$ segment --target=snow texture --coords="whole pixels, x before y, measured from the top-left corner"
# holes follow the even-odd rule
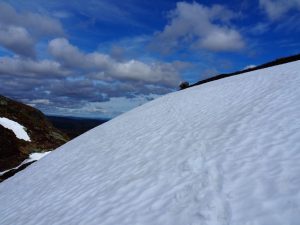
[[[25,128],[23,126],[16,122],[12,120],[8,119],[4,117],[0,117],[0,125],[1,125],[6,128],[12,130],[18,139],[22,139],[26,141],[30,141],[30,138],[25,130]]]
[[[0,225],[6,225],[63,225],[67,224],[86,225],[238,225],[299,225],[300,217],[300,87],[300,61],[261,70],[208,83],[164,96],[120,116],[76,138],[14,176],[0,184]]]

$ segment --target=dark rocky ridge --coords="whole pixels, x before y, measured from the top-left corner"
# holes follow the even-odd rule
[[[53,126],[47,119],[42,112],[32,107],[10,99],[0,95],[0,117],[5,117],[17,122],[26,128],[26,131],[31,138],[31,142],[24,141],[17,138],[11,130],[7,129],[0,125],[0,172],[13,168],[17,166],[28,157],[29,154],[35,152],[42,152],[55,149],[68,141],[69,137],[65,134]]]

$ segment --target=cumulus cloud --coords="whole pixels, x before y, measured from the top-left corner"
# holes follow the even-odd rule
[[[274,21],[279,19],[291,10],[300,10],[300,0],[260,0],[259,2],[261,7],[267,14],[270,19]]]
[[[58,38],[50,41],[48,48],[53,57],[63,63],[66,67],[80,69],[88,71],[93,75],[91,75],[94,79],[107,80],[113,79],[124,80],[133,80],[142,82],[157,83],[173,86],[177,86],[180,80],[179,78],[178,63],[162,63],[158,62],[146,63],[138,60],[118,61],[108,55],[97,52],[89,53],[84,53],[77,48],[77,47],[70,44],[68,40],[64,38]]]
[[[107,54],[103,54],[99,52],[86,53],[70,43],[66,38],[57,38],[49,42],[48,49],[53,58],[41,60],[34,59],[15,56],[13,57],[0,57],[0,89],[2,94],[18,99],[22,99],[26,103],[34,106],[49,113],[53,112],[60,113],[66,112],[84,114],[94,114],[98,113],[108,115],[116,115],[120,113],[119,108],[114,106],[105,112],[100,108],[94,107],[96,103],[110,102],[114,99],[122,99],[125,105],[131,106],[131,102],[143,96],[143,101],[149,101],[149,96],[165,94],[173,90],[178,84],[180,80],[179,72],[190,66],[187,62],[176,61],[169,63],[157,62],[145,62],[138,60],[118,60]]]
[[[139,83],[140,82],[109,82],[97,81],[86,78],[81,78],[81,79],[74,77],[70,79],[60,79],[46,76],[42,79],[35,77],[21,77],[9,76],[5,78],[0,76],[1,80],[0,85],[1,94],[17,99],[21,100],[26,103],[49,113],[67,113],[80,116],[84,115],[103,116],[107,117],[114,116],[133,107],[138,105],[137,100],[142,98],[144,102],[151,100],[153,97],[168,93],[173,90],[162,86]],[[94,106],[100,106],[95,108]]]
[[[0,58],[0,75],[10,75],[28,77],[35,77],[42,78],[41,76],[59,77],[63,76],[67,76],[70,72],[65,69],[57,62],[49,60],[44,60],[36,61],[31,59],[17,58],[19,57],[14,58],[8,57],[4,57]]]
[[[0,5],[0,45],[9,50],[10,50],[19,55],[29,57],[35,57],[35,52],[34,48],[35,44],[35,40],[40,37],[50,37],[58,35],[60,36],[64,35],[64,32],[61,23],[57,20],[40,14],[34,13],[18,12],[8,4],[2,2]]]
[[[106,67],[110,64],[111,58],[107,55],[99,53],[94,53],[86,54],[80,51],[77,47],[70,44],[68,40],[64,38],[58,38],[54,39],[49,42],[48,49],[51,55],[56,59],[63,63],[66,67],[86,69],[102,69]]]
[[[29,56],[29,57],[33,57],[35,56],[34,47],[34,42],[32,38],[27,31],[27,30],[21,27],[11,26],[4,26],[0,24],[0,44],[4,47],[11,50],[20,55]]]
[[[241,38],[241,37],[238,32],[234,30],[226,29],[221,31],[217,29],[206,36],[196,44],[196,46],[202,48],[218,52],[219,51],[237,51],[243,48],[244,47],[244,43]]]
[[[1,23],[6,25],[9,26],[16,26],[23,27],[27,29],[31,32],[36,35],[44,36],[45,35],[55,36],[56,35],[60,35],[64,34],[64,32],[61,23],[57,20],[47,16],[41,14],[28,12],[21,12],[17,11],[12,7],[6,3],[1,2],[3,3],[0,3],[0,19]]]
[[[122,79],[126,79],[137,80],[153,83],[159,83],[173,86],[177,86],[179,82],[179,76],[178,72],[172,64],[166,63],[154,63],[148,64],[135,60],[129,60],[131,61],[120,63],[113,63],[108,70],[108,74],[116,78]]]
[[[170,13],[170,21],[168,25],[166,25],[163,31],[157,33],[153,45],[161,50],[162,52],[167,53],[174,49],[178,48],[183,45],[198,49],[204,49],[212,51],[237,51],[244,48],[245,44],[242,36],[236,29],[232,27],[230,22],[236,17],[235,13],[220,5],[215,5],[211,7],[207,7],[197,3],[178,2],[175,10]]]
[[[126,48],[115,46],[110,53],[92,52],[86,52],[69,42],[66,38],[60,21],[40,14],[16,10],[6,3],[0,3],[0,46],[13,53],[0,57],[0,87],[1,93],[10,97],[21,100],[46,112],[63,113],[69,110],[71,113],[88,114],[104,113],[106,115],[115,115],[134,106],[153,98],[152,96],[162,95],[171,91],[178,86],[180,80],[180,71],[188,68],[190,64],[180,61],[164,62],[147,59],[140,60],[137,55],[125,53]],[[52,39],[48,44],[48,52],[36,56],[35,49],[37,43],[44,48],[44,41]],[[63,18],[67,15],[58,13],[55,18]],[[223,21],[227,20],[230,15],[224,16]],[[142,47],[133,46],[138,50]],[[127,42],[132,44],[132,38]]]
[[[25,102],[48,112],[54,109],[56,110],[81,109],[88,103],[99,102],[110,102],[112,98],[125,98],[128,102],[141,96],[146,101],[148,96],[165,94],[173,90],[178,84],[180,80],[179,72],[190,66],[187,62],[176,61],[169,63],[157,62],[145,62],[137,60],[125,60],[119,61],[107,54],[103,54],[98,52],[86,53],[70,43],[67,39],[61,38],[57,38],[49,42],[49,52],[54,58],[40,60],[15,56],[13,57],[0,57],[0,89],[2,94],[18,99],[24,99]],[[91,111],[98,111],[91,108]]]

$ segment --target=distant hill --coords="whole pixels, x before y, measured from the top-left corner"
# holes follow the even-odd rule
[[[262,69],[279,65],[283,64],[300,60],[300,54],[299,54],[291,56],[285,57],[284,57],[268,62],[254,67],[250,66],[252,67],[243,70],[225,74],[220,74],[210,78],[199,81],[194,84],[193,84],[188,87],[191,87],[199,85],[213,81],[229,77],[245,73]]]
[[[31,153],[49,151],[55,149],[70,140],[68,136],[53,126],[48,120],[42,112],[32,107],[0,95],[0,116],[1,120],[5,120],[11,123],[19,124],[19,126],[23,126],[31,141],[22,140],[24,139],[17,138],[16,133],[10,129],[4,126],[0,122],[0,172],[2,172],[18,166],[26,159],[28,158]]]
[[[91,129],[104,123],[108,121],[109,120],[103,119],[93,119],[87,118],[71,117],[53,116],[47,115],[48,120],[51,121],[54,126],[65,133],[72,139]]]

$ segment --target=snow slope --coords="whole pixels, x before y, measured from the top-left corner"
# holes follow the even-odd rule
[[[18,139],[22,139],[26,141],[30,141],[30,138],[25,130],[25,128],[21,125],[18,123],[14,121],[4,117],[0,117],[0,125],[2,125],[4,127],[13,131]]]
[[[257,71],[216,81],[165,96],[146,104],[120,116],[90,131],[66,144],[16,175],[0,184],[0,225],[25,225],[40,224],[63,225],[67,224],[88,225],[178,225],[299,225],[300,217],[300,87],[300,61]]]

